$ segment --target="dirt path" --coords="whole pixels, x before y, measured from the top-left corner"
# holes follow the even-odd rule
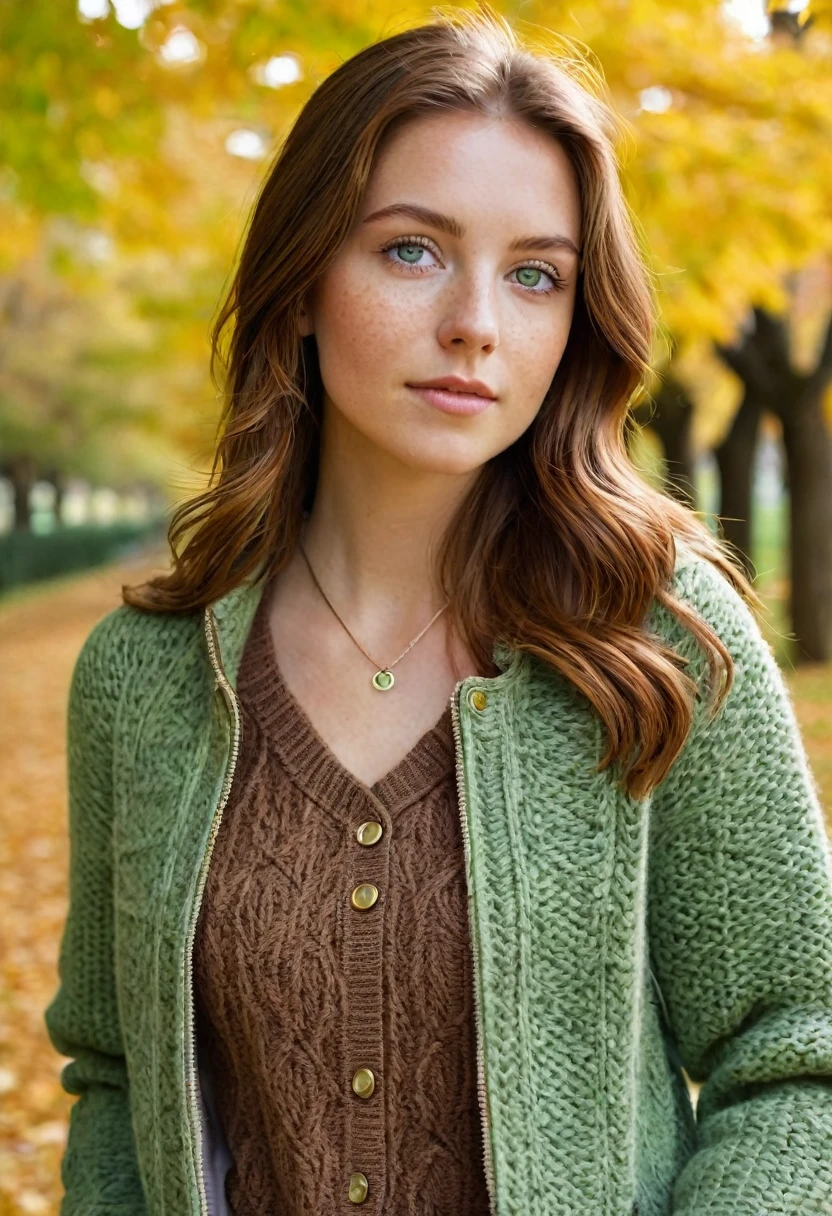
[[[0,836],[3,860],[0,866],[0,959],[0,1216],[57,1213],[62,1192],[59,1173],[71,1099],[59,1086],[59,1071],[66,1061],[51,1048],[43,1022],[43,1010],[56,990],[58,941],[66,911],[66,875],[65,716],[70,677],[79,650],[95,622],[121,602],[120,585],[137,583],[166,566],[166,554],[158,551],[131,562],[25,589],[0,602],[0,787]]]

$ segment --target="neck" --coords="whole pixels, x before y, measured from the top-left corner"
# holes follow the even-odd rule
[[[479,470],[457,476],[411,466],[374,446],[352,428],[336,424],[323,439],[314,505],[303,530],[303,546],[317,579],[340,613],[361,629],[362,622],[374,623],[374,632],[384,628],[385,618],[397,632],[411,628],[415,634],[446,601],[436,579],[436,555],[447,525]]]

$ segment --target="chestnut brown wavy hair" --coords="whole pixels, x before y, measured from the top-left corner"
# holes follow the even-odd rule
[[[583,247],[572,327],[562,359],[534,422],[510,447],[488,461],[447,529],[437,562],[452,621],[482,670],[490,669],[495,639],[536,656],[564,675],[591,701],[606,727],[609,746],[599,768],[618,762],[626,792],[642,798],[665,776],[690,730],[696,684],[682,669],[686,661],[644,630],[645,616],[654,598],[688,626],[707,655],[716,713],[733,681],[733,661],[721,638],[670,590],[678,537],[715,564],[747,601],[762,607],[738,560],[692,509],[651,487],[632,465],[626,442],[631,407],[648,382],[656,319],[653,285],[621,185],[614,143],[619,122],[598,71],[581,55],[560,52],[544,37],[525,44],[507,21],[483,3],[477,11],[436,7],[433,21],[380,40],[344,62],[313,91],[290,131],[259,191],[231,286],[212,329],[211,374],[225,364],[224,400],[209,487],[176,509],[167,535],[174,558],[171,571],[122,592],[126,604],[158,613],[201,609],[250,577],[266,580],[290,559],[316,485],[322,393],[314,336],[299,337],[299,313],[305,297],[347,236],[355,220],[381,142],[414,116],[461,110],[525,120],[561,143],[576,175],[581,201]],[[220,356],[222,336],[233,319],[227,357]]]

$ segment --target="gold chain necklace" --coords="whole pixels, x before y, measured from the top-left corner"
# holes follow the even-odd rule
[[[372,686],[379,691],[386,691],[393,687],[395,680],[391,668],[400,661],[427,631],[438,617],[450,605],[450,599],[434,615],[430,622],[409,644],[394,662],[382,667],[367,653],[348,628],[335,609],[323,590],[312,568],[302,542],[299,542],[299,547],[315,584],[324,599],[338,620],[355,644],[377,669],[372,678]]]

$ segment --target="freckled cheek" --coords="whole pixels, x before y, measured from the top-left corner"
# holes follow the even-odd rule
[[[528,325],[514,331],[511,339],[503,341],[503,353],[511,368],[511,380],[516,385],[522,385],[530,400],[539,403],[548,388],[560,362],[568,337],[568,328],[564,323],[539,327]]]
[[[337,306],[325,311],[324,321],[326,332],[322,337],[329,342],[332,352],[355,368],[386,368],[389,375],[391,355],[401,358],[423,331],[426,320],[420,309],[409,302],[388,298],[374,286],[363,291],[344,292],[340,295]]]

